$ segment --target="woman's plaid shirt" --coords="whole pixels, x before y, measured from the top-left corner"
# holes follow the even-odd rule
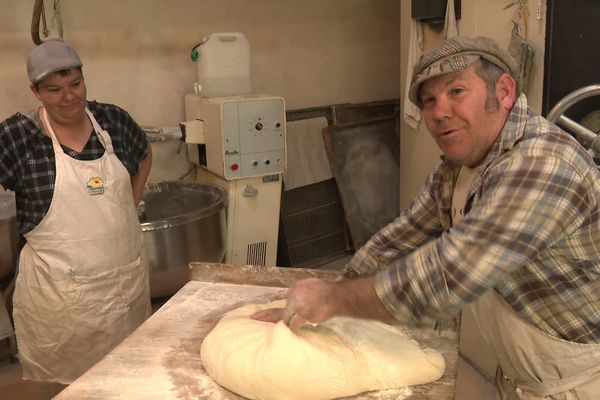
[[[27,115],[17,113],[0,123],[0,184],[16,193],[17,215],[20,233],[25,234],[35,227],[45,216],[52,200],[56,172],[54,154],[51,138],[46,135],[42,129],[37,108]],[[115,153],[131,175],[137,174],[140,162],[147,156],[149,144],[145,133],[127,112],[117,106],[94,102],[88,102],[88,107],[102,128],[110,134]],[[104,153],[104,148],[97,135],[91,135],[90,139],[80,154],[64,146],[65,153],[76,159],[91,160],[101,157]]]

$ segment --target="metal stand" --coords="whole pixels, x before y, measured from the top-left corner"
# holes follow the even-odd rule
[[[15,363],[18,361],[17,356],[17,350],[16,339],[14,330],[2,292],[0,290],[0,340],[4,341],[5,339],[8,340],[8,356],[11,362]]]

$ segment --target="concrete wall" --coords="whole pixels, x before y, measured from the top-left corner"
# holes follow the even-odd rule
[[[429,134],[423,122],[417,131],[402,122],[401,127],[401,162],[400,177],[401,183],[400,204],[401,208],[407,207],[433,167],[438,163],[441,152]],[[462,0],[462,17],[458,23],[459,34],[471,36],[488,36],[497,40],[503,47],[507,48],[511,35],[513,25],[512,21],[516,12],[515,8],[504,9],[509,2],[505,0]],[[536,14],[537,2],[529,2],[528,39],[535,50],[535,54],[527,93],[530,106],[537,112],[541,111],[543,77],[543,67],[545,40],[545,14],[538,20]],[[408,69],[408,49],[410,34],[410,0],[401,0],[401,94],[405,91],[405,79]],[[426,50],[437,47],[442,41],[442,34],[425,26],[424,31]]]
[[[348,102],[365,102],[399,97],[399,45],[400,0],[228,0],[61,0],[64,31],[64,39],[76,47],[84,63],[84,71],[90,99],[118,104],[128,110],[140,124],[162,126],[175,125],[184,118],[183,98],[196,79],[196,65],[190,59],[190,50],[202,37],[215,32],[243,32],[251,46],[251,75],[255,93],[284,96],[289,109]],[[38,104],[29,90],[25,69],[26,54],[34,46],[29,34],[34,0],[2,0],[3,23],[0,27],[0,120],[19,110],[27,110]],[[53,17],[52,1],[46,1],[48,25]]]

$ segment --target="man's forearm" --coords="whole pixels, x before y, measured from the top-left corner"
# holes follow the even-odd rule
[[[379,298],[374,287],[374,279],[372,275],[367,277],[361,277],[337,282],[333,288],[333,298],[338,301],[338,314],[361,318],[373,319],[389,323],[395,323],[397,322],[390,312],[387,310]]]

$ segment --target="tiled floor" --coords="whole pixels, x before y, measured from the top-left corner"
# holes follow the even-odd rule
[[[65,385],[50,383],[42,383],[24,380],[22,378],[22,371],[19,363],[11,363],[7,358],[0,361],[0,391],[2,400],[47,400],[51,399],[63,389]]]
[[[352,257],[351,253],[348,255],[343,255],[329,261],[314,268],[321,270],[334,270],[338,271],[342,270]]]

